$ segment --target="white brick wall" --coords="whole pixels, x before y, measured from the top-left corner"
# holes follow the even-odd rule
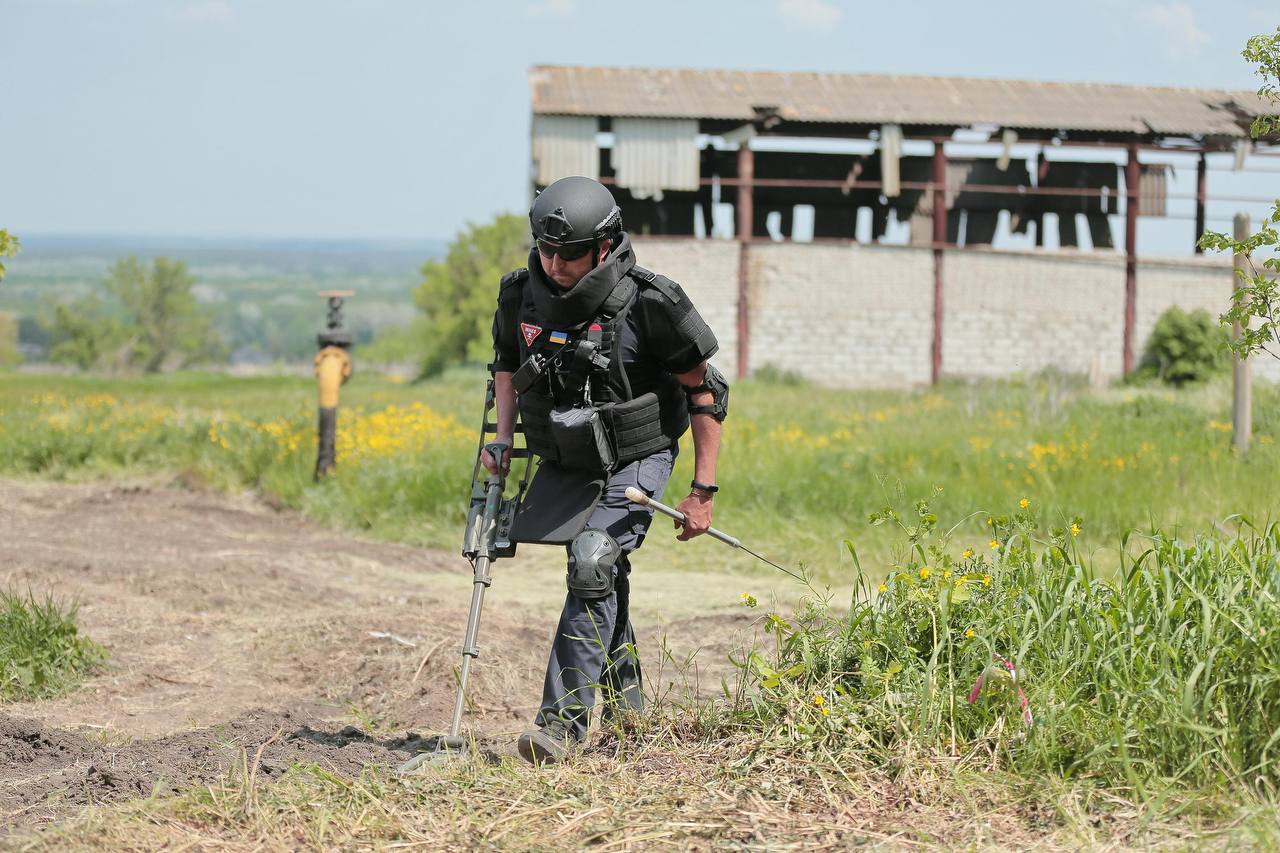
[[[908,387],[929,382],[932,329],[932,250],[919,248],[852,244],[757,243],[751,246],[748,296],[751,337],[748,361],[752,370],[770,364],[837,387]],[[1122,255],[1071,251],[1014,253],[975,250],[947,252],[944,259],[943,373],[952,376],[999,377],[1030,373],[1050,367],[1087,374],[1095,360],[1104,377],[1119,376],[1122,366],[1125,265]],[[738,244],[729,240],[637,239],[637,262],[681,283],[718,336],[722,347],[714,362],[731,377],[736,374]],[[1135,359],[1139,359],[1158,315],[1172,305],[1221,313],[1232,290],[1231,265],[1221,257],[1178,260],[1145,259],[1138,264]],[[1255,376],[1280,382],[1280,360],[1262,356],[1254,361]]]
[[[943,266],[944,293],[943,370],[948,375],[993,377],[1032,373],[1051,366],[1070,372],[1087,374],[1095,357],[1104,375],[1118,375],[1122,368],[1124,292],[1124,261],[1122,257],[1063,252],[1054,255],[951,251],[945,254]]]
[[[737,307],[739,244],[728,240],[649,239],[638,238],[633,241],[637,263],[641,266],[666,276],[681,285],[716,335],[721,348],[712,361],[730,379],[737,374]]]
[[[931,252],[915,248],[827,244],[755,244],[751,248],[751,282],[749,292],[750,346],[747,360],[752,369],[772,365],[801,374],[823,384],[845,387],[901,387],[929,382],[932,300]]]

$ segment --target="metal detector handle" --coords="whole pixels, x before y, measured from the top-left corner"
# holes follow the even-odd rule
[[[628,487],[624,493],[627,498],[638,505],[651,507],[656,511],[682,523],[686,520],[683,513],[652,498],[636,487]],[[741,548],[741,541],[713,527],[705,531],[708,535],[734,548]]]
[[[495,461],[497,467],[498,475],[505,478],[505,473],[503,473],[503,455],[513,447],[505,442],[491,442],[484,445],[484,450],[488,452]],[[495,475],[490,474],[491,477]]]

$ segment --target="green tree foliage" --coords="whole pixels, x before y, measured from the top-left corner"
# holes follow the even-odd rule
[[[158,257],[149,268],[132,256],[115,263],[105,279],[106,292],[114,299],[110,306],[94,295],[56,306],[48,326],[53,334],[52,360],[74,364],[82,368],[107,367],[152,373],[222,356],[222,346],[211,330],[209,313],[197,304],[191,290],[195,283],[184,262]]]
[[[1205,232],[1200,241],[1202,248],[1242,255],[1246,260],[1245,269],[1236,270],[1241,282],[1233,297],[1233,307],[1219,318],[1225,324],[1239,323],[1242,329],[1241,337],[1231,342],[1231,349],[1242,357],[1261,351],[1280,359],[1280,286],[1276,283],[1280,274],[1280,257],[1272,257],[1262,262],[1260,270],[1253,260],[1252,254],[1265,246],[1277,246],[1280,240],[1276,225],[1280,225],[1280,198],[1264,218],[1258,231],[1239,241],[1223,233]],[[1263,82],[1258,91],[1259,97],[1280,107],[1280,28],[1273,34],[1255,36],[1248,41],[1242,54],[1247,61],[1255,64]],[[1280,115],[1263,115],[1255,116],[1250,135],[1255,139],[1280,134]]]
[[[73,365],[83,370],[107,365],[115,359],[126,339],[127,335],[120,320],[108,312],[98,295],[90,295],[74,302],[54,305],[52,318],[44,324],[51,334],[52,342],[49,356],[51,361]],[[113,363],[112,367],[121,366]]]
[[[16,237],[6,230],[0,228],[0,258],[13,257],[17,255],[20,250],[20,243]],[[0,263],[0,282],[4,279],[6,273],[6,269],[3,263]]]
[[[1176,386],[1206,379],[1226,368],[1230,342],[1225,331],[1203,308],[1188,313],[1175,305],[1166,311],[1158,318],[1148,342],[1137,378],[1155,378]]]
[[[488,224],[470,225],[455,238],[443,260],[428,262],[422,266],[423,281],[414,292],[414,302],[422,315],[419,327],[422,341],[420,374],[424,376],[435,374],[450,365],[469,360],[488,360],[491,353],[490,329],[496,302],[498,282],[502,275],[527,263],[530,240],[527,220],[520,215],[502,214]]]

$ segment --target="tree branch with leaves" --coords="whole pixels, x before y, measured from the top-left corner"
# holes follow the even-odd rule
[[[1245,263],[1235,271],[1241,282],[1233,294],[1233,306],[1219,317],[1227,325],[1239,324],[1240,336],[1229,343],[1231,348],[1241,359],[1260,351],[1280,360],[1280,256],[1273,256],[1256,265],[1253,254],[1263,248],[1280,244],[1280,199],[1277,199],[1271,212],[1263,218],[1259,230],[1241,240],[1218,232],[1207,232],[1200,238],[1200,246],[1205,249],[1241,255]],[[1247,61],[1256,65],[1263,82],[1257,93],[1260,98],[1280,109],[1280,27],[1275,33],[1250,38],[1242,54]],[[1255,117],[1249,133],[1254,140],[1280,135],[1280,114],[1262,114]]]
[[[6,230],[0,228],[0,259],[8,257],[13,257],[17,255],[21,248],[18,238]],[[4,279],[6,272],[6,266],[0,261],[0,282]]]

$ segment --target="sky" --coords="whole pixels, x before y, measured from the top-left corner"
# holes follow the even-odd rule
[[[1239,54],[1247,37],[1280,26],[1280,11],[1271,3],[1230,0],[1110,0],[881,3],[832,0],[700,0],[594,3],[583,0],[509,0],[483,3],[396,0],[0,0],[0,226],[20,234],[95,234],[253,238],[440,239],[501,212],[527,209],[529,162],[529,66],[538,63],[918,74],[1253,89],[1260,83]]]

